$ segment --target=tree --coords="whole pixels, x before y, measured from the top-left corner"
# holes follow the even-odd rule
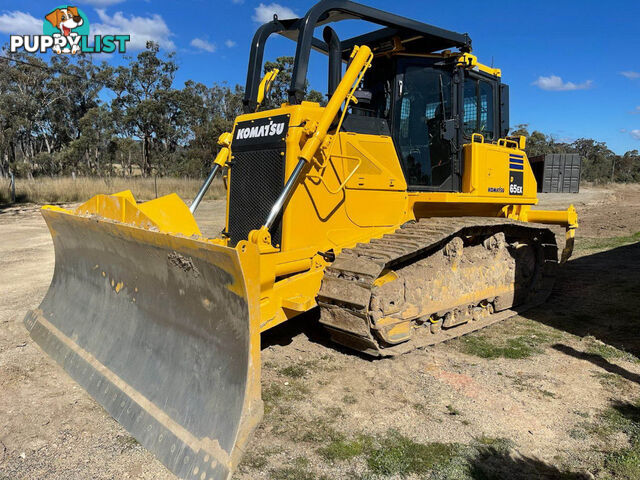
[[[177,68],[173,53],[169,53],[165,59],[159,58],[159,44],[152,42],[147,42],[145,50],[138,54],[137,59],[130,62],[129,66],[121,66],[116,69],[110,88],[115,92],[116,96],[112,103],[113,109],[122,112],[117,119],[117,124],[121,126],[121,134],[127,136],[136,136],[142,140],[142,159],[140,167],[144,176],[150,175],[152,170],[151,153],[154,141],[160,143],[166,138],[167,130],[171,126],[166,123],[169,106],[166,101],[170,98],[168,92],[171,88]]]
[[[291,84],[294,61],[294,57],[288,56],[282,56],[276,58],[275,62],[269,61],[265,62],[264,67],[264,74],[276,68],[280,71],[272,84],[269,96],[265,100],[261,106],[261,110],[277,108],[284,103],[289,102],[289,95],[288,91]],[[326,104],[323,94],[316,90],[309,90],[309,86],[308,81],[305,81],[305,100],[317,102],[321,104]]]
[[[608,148],[604,142],[598,142],[592,139],[581,138],[573,142],[570,147],[572,151],[579,154],[582,159],[582,177],[584,180],[602,183],[611,180],[612,165],[615,161],[616,155]]]
[[[87,111],[99,104],[98,94],[103,86],[94,80],[102,67],[95,66],[87,55],[75,56],[73,64],[67,56],[53,56],[49,65],[37,57],[23,53],[10,54],[5,47],[3,52],[5,56],[0,63],[0,149],[0,174],[7,173],[10,168],[27,176],[40,173],[52,174],[61,173],[61,167],[54,158],[56,153],[80,135],[79,122]]]
[[[615,178],[615,180],[628,183],[633,182],[640,182],[640,155],[638,150],[632,150],[625,153],[619,160]]]

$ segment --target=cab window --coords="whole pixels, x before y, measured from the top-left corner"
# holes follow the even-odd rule
[[[468,77],[465,79],[464,88],[464,132],[465,136],[470,138],[473,133],[481,133],[487,140],[491,140],[495,138],[494,117],[494,90],[492,84],[487,81]]]

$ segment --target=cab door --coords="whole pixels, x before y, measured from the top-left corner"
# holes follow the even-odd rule
[[[439,58],[398,58],[394,94],[394,103],[392,125],[392,134],[409,189],[415,191],[460,191],[460,166],[459,131],[457,119],[458,108],[457,103],[459,84],[456,80],[455,67]]]
[[[506,135],[508,128],[508,124],[505,132],[501,132],[500,115],[504,115],[498,107],[498,89],[500,85],[493,79],[481,73],[473,72],[465,72],[464,80],[462,110],[463,126],[463,143],[471,143],[473,133],[480,133],[487,142],[495,141],[502,135]]]

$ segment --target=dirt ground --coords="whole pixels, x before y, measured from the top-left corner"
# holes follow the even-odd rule
[[[574,258],[562,269],[553,294],[545,305],[466,337],[391,359],[373,361],[332,345],[317,324],[315,311],[264,334],[262,352],[265,417],[249,445],[236,477],[243,480],[418,478],[474,479],[505,478],[640,478],[640,242],[640,186],[621,186],[606,188],[584,188],[579,195],[542,195],[542,208],[575,205],[581,218]],[[175,478],[30,340],[22,321],[26,310],[39,306],[52,276],[54,256],[49,234],[36,206],[0,207],[0,479],[170,479]],[[223,202],[205,202],[197,213],[198,222],[213,236],[222,229]]]

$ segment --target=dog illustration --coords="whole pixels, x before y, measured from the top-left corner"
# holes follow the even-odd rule
[[[64,36],[68,40],[79,35],[71,30],[83,25],[83,18],[79,15],[77,7],[68,6],[65,8],[59,8],[46,15],[45,19],[51,23],[54,27],[59,29],[60,33],[53,34],[54,40]],[[75,54],[80,50],[80,46],[74,42],[67,41],[63,50],[57,40],[52,50],[56,53],[68,53]],[[73,45],[70,49],[68,45]]]

